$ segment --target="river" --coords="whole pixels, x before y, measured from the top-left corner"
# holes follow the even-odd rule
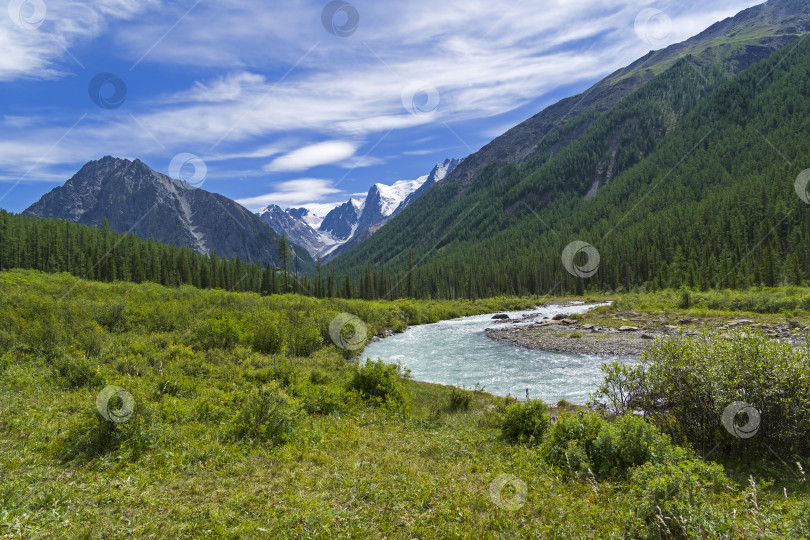
[[[411,327],[401,333],[369,344],[365,349],[363,357],[383,360],[389,363],[398,363],[410,370],[414,380],[451,385],[473,387],[479,382],[488,393],[503,396],[507,394],[525,401],[527,388],[530,399],[540,398],[551,405],[564,398],[574,404],[584,404],[602,380],[601,365],[607,361],[628,359],[592,355],[570,354],[523,349],[496,342],[487,338],[483,332],[487,327],[499,326],[490,314],[455,319]],[[567,315],[584,312],[595,306],[578,303],[571,305],[547,305],[528,311],[505,312],[513,319],[521,319],[524,315],[537,314],[540,319],[562,313]]]

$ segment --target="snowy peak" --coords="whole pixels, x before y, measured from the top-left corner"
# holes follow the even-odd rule
[[[403,180],[396,182],[390,186],[379,183],[375,184],[372,189],[376,188],[379,195],[380,203],[380,214],[386,217],[390,216],[396,209],[408,196],[419,188],[428,179],[429,175],[425,175],[416,180]]]
[[[400,180],[392,184],[376,183],[369,190],[365,198],[359,199],[351,199],[329,211],[323,218],[313,214],[305,208],[290,208],[283,210],[277,205],[271,205],[256,214],[278,234],[284,234],[292,241],[306,248],[311,255],[332,258],[346,248],[361,241],[369,236],[433,185],[450,174],[462,160],[456,159],[448,159],[433,168],[430,173],[414,180]]]

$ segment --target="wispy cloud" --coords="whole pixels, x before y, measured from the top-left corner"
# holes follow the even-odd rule
[[[262,209],[271,204],[275,204],[284,208],[305,205],[309,203],[321,201],[329,196],[334,197],[338,194],[344,195],[342,191],[334,187],[331,181],[317,178],[303,178],[277,183],[275,191],[258,196],[239,199],[236,201],[249,209],[255,211]]]
[[[343,161],[353,156],[357,149],[355,144],[343,141],[326,141],[297,149],[277,158],[265,167],[268,172],[300,171],[307,170],[314,167]]]

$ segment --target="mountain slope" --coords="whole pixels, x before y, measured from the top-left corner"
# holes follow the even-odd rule
[[[677,221],[670,223],[669,240],[663,241],[659,215],[667,209],[691,217],[707,192],[685,202],[677,197],[694,192],[694,185],[714,185],[718,178],[737,179],[723,171],[739,168],[729,161],[728,149],[753,136],[761,143],[755,153],[759,158],[765,148],[774,154],[751,164],[751,170],[766,171],[782,158],[763,140],[790,141],[790,160],[801,154],[807,132],[793,125],[789,134],[776,134],[776,126],[785,118],[772,109],[779,103],[790,103],[794,111],[802,110],[802,66],[797,53],[807,47],[803,39],[742,73],[737,71],[764,55],[750,48],[767,50],[796,40],[788,31],[807,31],[808,4],[782,0],[749,10],[720,24],[729,33],[727,52],[718,54],[717,24],[691,41],[691,51],[711,42],[714,50],[681,59],[600,114],[592,111],[568,119],[563,127],[552,130],[518,166],[491,161],[475,175],[457,171],[401,213],[373,237],[334,261],[338,271],[360,279],[367,261],[401,273],[406,268],[408,248],[413,248],[422,294],[482,294],[547,291],[557,286],[580,286],[563,269],[559,258],[566,243],[580,238],[592,242],[607,238],[599,247],[604,263],[591,284],[611,288],[661,280],[671,283],[666,272],[673,263],[682,278],[685,260],[699,268],[724,259],[727,267],[738,265],[748,283],[759,282],[755,263],[744,259],[758,241],[750,239],[765,225],[763,208],[753,209],[733,222],[734,204],[714,212],[730,221],[711,233],[741,238],[731,250],[720,239],[708,244],[680,234]],[[781,184],[779,192],[763,187],[764,205],[774,205],[766,214],[777,223],[784,218],[772,208],[791,208],[801,203]],[[779,245],[768,248],[781,264],[795,255],[805,272],[809,269],[807,258],[781,237]],[[747,115],[759,115],[759,134],[746,128],[741,134],[727,125],[728,117],[702,124],[722,109],[745,129]],[[648,205],[677,179],[686,185],[657,207],[652,214]],[[764,96],[769,90],[776,102],[762,101],[755,110],[744,86],[758,86]],[[718,164],[702,160],[687,179],[678,173],[695,157],[705,160],[711,149]],[[789,66],[798,82],[774,81],[768,77]],[[644,223],[637,232],[648,244],[628,244],[629,227]],[[757,32],[771,35],[740,44],[737,32]],[[486,159],[485,150],[463,162],[464,168]],[[745,173],[747,190],[757,182]],[[783,180],[799,172],[781,170]],[[625,199],[609,198],[620,191]],[[649,199],[641,196],[655,186]],[[505,142],[514,143],[511,131]],[[771,16],[788,13],[783,20]],[[761,75],[753,83],[751,72]]]
[[[774,0],[745,10],[735,16],[716,23],[700,34],[681,43],[650,53],[610,75],[583,93],[562,100],[508,131],[467,158],[448,179],[459,181],[459,190],[463,191],[487,166],[520,165],[536,152],[545,138],[556,132],[558,141],[549,150],[552,155],[574,140],[601,114],[609,110],[619,101],[671,66],[679,59],[691,54],[696,65],[714,64],[721,65],[731,74],[737,73],[794,40],[797,36],[810,31],[810,5],[804,0]]]
[[[245,208],[225,197],[193,187],[186,183],[156,172],[139,160],[132,161],[107,156],[99,160],[89,162],[62,186],[54,189],[24,211],[25,215],[43,218],[59,218],[81,224],[99,227],[105,218],[114,232],[130,232],[144,238],[157,240],[162,243],[191,248],[200,253],[215,252],[220,256],[265,264],[277,265],[279,237],[272,229]],[[296,246],[294,250],[303,268],[312,269],[312,259],[304,249]]]

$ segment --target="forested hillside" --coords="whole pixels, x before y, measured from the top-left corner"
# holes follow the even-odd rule
[[[802,282],[810,268],[808,208],[793,187],[798,174],[810,166],[810,40],[803,38],[726,81],[723,70],[685,58],[624,99],[590,125],[577,140],[555,155],[553,145],[567,134],[564,129],[548,137],[525,165],[485,169],[459,197],[460,184],[452,179],[429,192],[368,242],[335,261],[339,273],[346,272],[373,295],[381,291],[365,284],[380,265],[404,277],[410,256],[415,267],[413,290],[420,296],[473,296],[511,292],[519,294],[589,288],[617,290],[642,285],[650,287],[741,287]],[[560,263],[564,247],[574,240],[589,242],[599,251],[602,262],[591,279],[573,278]]]

